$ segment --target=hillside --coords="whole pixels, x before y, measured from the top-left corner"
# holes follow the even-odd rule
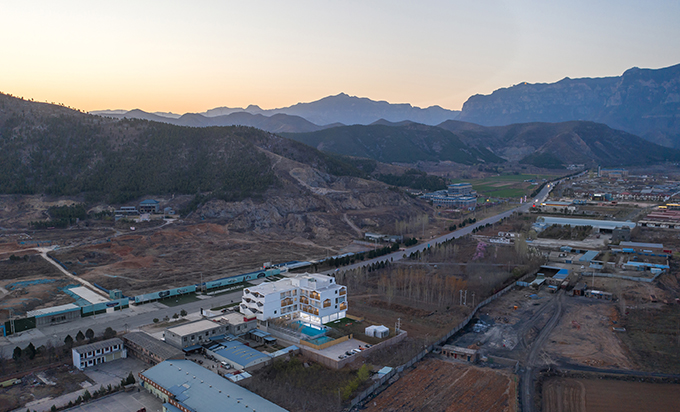
[[[281,155],[314,168],[320,172],[343,176],[364,176],[363,172],[350,165],[304,145],[250,127],[225,127],[191,128],[141,120],[117,120],[85,114],[58,106],[26,101],[0,94],[0,194],[19,194],[84,195],[91,201],[103,200],[112,203],[121,203],[149,194],[193,194],[210,191],[213,197],[227,201],[238,200],[259,195],[281,183],[271,168],[271,155]]]
[[[438,125],[440,127],[455,132],[463,142],[469,145],[479,145],[510,161],[517,161],[541,167],[556,167],[560,164],[578,164],[611,166],[620,165],[641,165],[680,160],[680,151],[666,148],[649,142],[639,137],[623,131],[613,129],[603,124],[583,121],[575,121],[559,123],[525,123],[506,126],[486,127],[464,122],[450,121]]]
[[[394,126],[383,124],[377,124],[366,126],[361,125],[336,127],[310,133],[290,134],[284,134],[285,136],[324,151],[350,156],[369,158],[388,163],[396,162],[403,163],[414,163],[420,161],[452,161],[463,164],[490,163],[505,161],[484,148],[472,147],[463,143],[455,134],[443,129],[414,123],[407,123],[399,126]]]
[[[524,83],[494,91],[491,95],[473,95],[466,101],[458,120],[489,126],[496,126],[532,122],[562,122],[576,120],[593,121],[640,136],[658,144],[670,147],[680,147],[680,65],[659,69],[645,69],[631,68],[618,77],[565,79],[549,84],[534,84]]]

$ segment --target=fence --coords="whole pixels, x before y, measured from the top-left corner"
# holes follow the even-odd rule
[[[350,335],[346,335],[340,338],[330,341],[324,343],[319,345],[314,344],[304,340],[299,340],[299,344],[318,350],[322,350],[348,340],[352,338],[352,337],[351,333]]]
[[[517,284],[513,283],[480,303],[472,311],[461,323],[436,342],[428,347],[406,363],[394,369],[356,397],[351,401],[349,409],[353,408],[370,396],[375,392],[396,375],[402,372],[420,360],[433,350],[435,346],[441,346],[454,335],[467,326],[470,321],[476,314],[479,309],[491,302],[502,296],[514,288]],[[531,274],[526,274],[519,281],[523,281],[528,278]]]
[[[581,275],[585,277],[604,277],[635,281],[640,282],[650,283],[655,281],[657,277],[661,275],[663,272],[657,274],[650,278],[640,277],[633,277],[629,276],[612,274],[608,273],[592,272],[582,272]]]
[[[270,333],[275,336],[284,340],[289,341],[293,343],[299,343],[301,339],[302,334],[298,331],[294,331],[290,329],[276,326],[269,324],[266,328],[266,332]]]

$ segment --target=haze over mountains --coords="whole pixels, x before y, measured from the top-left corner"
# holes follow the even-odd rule
[[[393,123],[408,121],[433,126],[449,120],[459,120],[486,126],[500,126],[518,123],[541,122],[555,123],[576,120],[593,121],[640,136],[648,140],[667,147],[680,147],[680,64],[662,69],[629,69],[620,77],[564,79],[555,83],[539,84],[522,83],[514,86],[497,90],[489,95],[473,95],[464,105],[462,111],[447,110],[437,106],[421,108],[405,104],[395,104],[347,95],[343,93],[307,103],[301,103],[288,107],[264,110],[254,104],[244,108],[215,108],[199,114],[148,113],[138,110],[107,110],[91,112],[118,118],[138,118],[194,127],[240,125],[250,126],[276,133],[293,133],[314,132],[332,127],[348,125],[369,125],[381,120]]]
[[[314,102],[297,104],[289,107],[264,110],[254,104],[244,108],[233,108],[223,107],[211,109],[203,113],[178,115],[170,113],[147,113],[140,110],[108,110],[94,111],[90,113],[120,118],[134,118],[158,121],[179,125],[200,127],[211,126],[248,125],[272,132],[308,132],[335,126],[360,124],[367,125],[382,119],[394,122],[406,120],[429,125],[435,125],[447,120],[457,119],[459,111],[449,110],[436,106],[425,108],[414,107],[409,104],[393,104],[383,101],[374,101],[367,98],[360,98],[342,93],[337,95],[326,97]]]

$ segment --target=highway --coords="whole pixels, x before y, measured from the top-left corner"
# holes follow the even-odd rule
[[[533,203],[533,200],[537,200],[537,203],[543,202],[548,195],[551,189],[557,183],[553,183],[545,186],[537,196],[520,206],[499,214],[474,223],[462,228],[418,245],[386,255],[341,267],[338,270],[346,271],[380,262],[395,261],[402,259],[404,255],[408,256],[412,253],[418,252],[422,252],[430,246],[434,246],[440,243],[443,243],[453,238],[457,238],[471,233],[476,228],[499,222],[500,220],[510,216],[514,213],[523,212],[527,212]],[[325,274],[331,274],[338,271],[334,269],[323,272]]]

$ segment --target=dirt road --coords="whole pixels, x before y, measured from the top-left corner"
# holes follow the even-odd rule
[[[520,394],[522,408],[523,412],[534,412],[534,368],[540,365],[538,356],[546,340],[561,318],[563,310],[563,305],[564,291],[560,290],[555,297],[541,312],[549,307],[554,310],[551,318],[542,329],[532,344],[524,364],[524,371],[521,378],[521,389]],[[538,319],[538,316],[533,317]]]

